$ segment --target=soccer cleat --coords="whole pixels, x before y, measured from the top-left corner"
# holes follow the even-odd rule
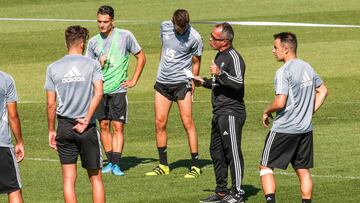
[[[108,163],[107,165],[102,168],[102,173],[110,173],[112,171],[112,167],[113,167],[112,163]]]
[[[160,164],[159,165],[155,167],[152,171],[146,173],[145,175],[148,176],[166,175],[168,175],[170,172],[169,166],[164,165]]]
[[[114,164],[111,170],[113,172],[111,173],[117,176],[124,176],[125,175],[123,171],[121,171],[120,167],[116,164]]]
[[[220,203],[222,199],[223,199],[225,195],[224,196],[218,195],[220,194],[215,193],[204,199],[202,199],[198,202],[203,203]]]
[[[221,203],[245,203],[244,196],[239,193],[236,193],[231,191],[230,194],[226,195],[221,201]]]
[[[189,170],[187,174],[185,174],[184,178],[194,178],[198,177],[201,173],[202,172],[201,169],[195,166],[192,166],[190,170]]]

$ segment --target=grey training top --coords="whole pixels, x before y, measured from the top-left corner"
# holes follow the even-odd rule
[[[286,105],[282,110],[278,111],[271,130],[276,132],[296,134],[308,132],[312,130],[312,117],[314,109],[315,92],[315,88],[319,87],[323,82],[311,66],[307,63],[300,59],[292,59],[294,60],[287,61],[281,68],[277,70],[275,78],[275,95],[286,95],[287,97]]]
[[[202,56],[203,45],[201,37],[199,33],[191,26],[187,29],[183,35],[177,35],[174,30],[174,24],[170,21],[166,21],[161,23],[160,30],[160,36],[162,44],[162,50],[160,63],[158,67],[157,79],[156,81],[160,83],[170,84],[174,84],[184,82],[189,82],[189,78],[185,75],[184,69],[192,70],[192,56]]]
[[[57,99],[57,115],[73,119],[85,117],[87,113],[94,94],[93,81],[102,80],[101,67],[99,62],[80,55],[65,55],[65,56],[47,67],[45,86],[43,87],[48,91],[56,91]],[[94,117],[91,122],[95,122]]]
[[[10,103],[17,102],[17,97],[14,80],[11,76],[1,71],[0,72],[0,120],[1,118],[0,125],[0,147],[12,147],[11,137],[11,133],[9,125],[8,117],[7,104]]]

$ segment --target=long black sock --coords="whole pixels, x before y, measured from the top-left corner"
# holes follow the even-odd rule
[[[275,203],[275,193],[272,193],[265,195],[266,202],[269,203]]]
[[[106,152],[105,152],[108,162],[108,163],[112,163],[112,157],[113,151],[108,151]]]
[[[302,199],[302,203],[311,203],[313,201],[310,199]]]
[[[167,158],[167,148],[166,146],[164,147],[158,147],[159,158],[160,160],[160,164],[168,166],[166,165],[168,165]]]
[[[192,157],[191,165],[194,166],[195,166],[199,168],[199,157],[198,152],[194,153],[191,153],[191,159]]]
[[[118,164],[116,165],[120,166],[120,163],[121,153],[117,152],[113,152],[113,156],[112,154],[113,158],[112,164],[113,163],[114,164]]]

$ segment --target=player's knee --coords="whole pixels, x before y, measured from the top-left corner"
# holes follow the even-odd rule
[[[108,120],[103,120],[100,122],[100,126],[101,130],[106,130],[104,131],[109,130],[109,124],[110,124]]]
[[[157,131],[165,130],[166,126],[166,120],[161,118],[156,118],[155,121],[155,127]]]
[[[188,130],[190,130],[194,128],[194,124],[192,118],[191,117],[183,119],[183,127]]]
[[[260,176],[268,175],[269,174],[273,174],[273,170],[270,168],[260,168]]]

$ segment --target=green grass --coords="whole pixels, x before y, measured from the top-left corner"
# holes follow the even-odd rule
[[[97,7],[104,3],[112,4],[116,10],[116,20],[136,20],[131,23],[117,22],[118,26],[132,31],[143,48],[148,60],[142,76],[137,86],[129,91],[129,122],[125,130],[125,147],[123,161],[126,177],[104,176],[107,202],[198,202],[198,199],[211,194],[215,186],[214,175],[208,150],[209,145],[211,113],[210,94],[208,90],[200,88],[196,90],[193,112],[199,138],[200,155],[204,173],[197,180],[187,180],[182,177],[187,170],[190,156],[186,136],[181,123],[176,104],[172,109],[168,126],[169,146],[169,160],[172,170],[170,176],[160,177],[145,177],[144,173],[152,169],[158,163],[154,137],[153,86],[155,81],[160,47],[159,37],[159,23],[163,20],[169,20],[175,8],[187,8],[193,21],[213,20],[220,21],[271,21],[339,24],[359,24],[360,1],[346,1],[330,0],[308,1],[304,0],[294,1],[289,0],[279,1],[210,0],[188,1],[136,1],[124,0],[120,2],[110,1],[100,2],[92,0],[83,1],[7,0],[0,0],[0,18],[51,18],[74,19],[95,19]],[[243,132],[243,141],[242,146],[245,159],[245,172],[244,185],[248,202],[264,202],[257,168],[267,129],[261,126],[261,111],[273,98],[273,77],[276,69],[282,65],[275,61],[271,53],[273,33],[284,31],[291,31],[297,34],[299,42],[299,57],[311,63],[327,85],[330,95],[325,104],[314,117],[315,167],[312,171],[314,184],[314,202],[359,202],[360,172],[359,173],[360,147],[359,119],[360,113],[360,68],[360,29],[352,28],[269,27],[234,26],[235,32],[234,46],[240,51],[246,62],[246,101],[248,117]],[[33,160],[37,158],[57,160],[57,153],[48,148],[44,85],[46,66],[64,55],[66,51],[64,44],[64,30],[68,25],[79,24],[88,27],[93,35],[98,32],[96,22],[82,22],[76,23],[66,22],[0,21],[0,70],[10,73],[15,79],[20,100],[19,107],[26,150],[26,159],[20,164],[25,202],[62,202],[62,183],[59,162]],[[277,202],[299,202],[299,189],[297,179],[290,167],[285,173],[277,173]],[[205,47],[202,63],[201,75],[209,75],[208,67],[216,53],[207,44],[212,25],[193,24],[203,36]],[[91,202],[91,192],[85,171],[79,165],[77,185],[78,202]],[[0,202],[6,202],[6,195],[0,195]],[[134,57],[129,71],[134,71]]]

